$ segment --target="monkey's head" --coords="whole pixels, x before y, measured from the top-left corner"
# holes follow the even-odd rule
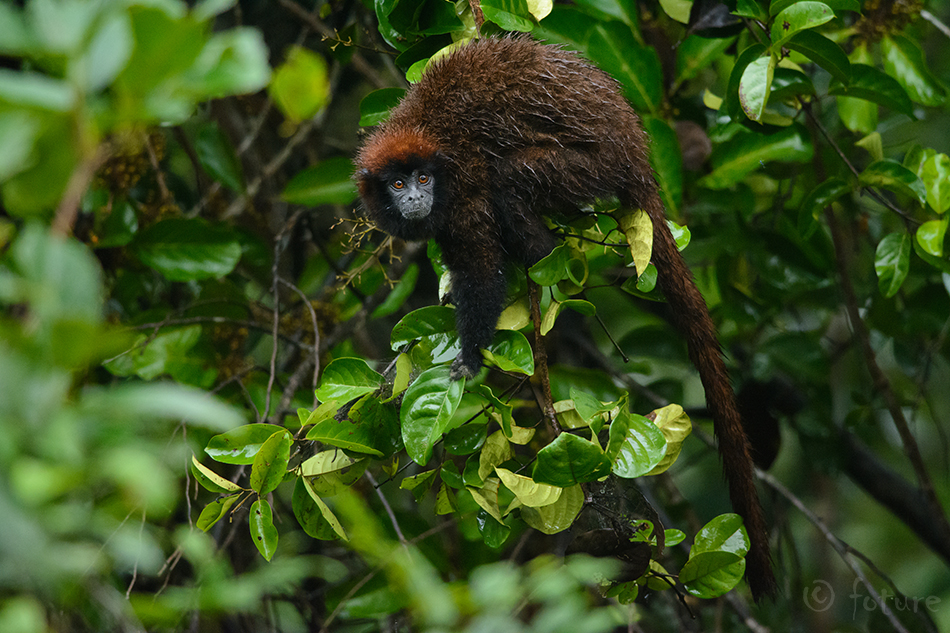
[[[416,240],[427,239],[434,236],[444,215],[442,211],[446,204],[447,178],[446,168],[449,160],[418,130],[390,132],[384,128],[376,132],[363,147],[357,159],[356,179],[364,206],[370,216],[382,230],[405,239]]]

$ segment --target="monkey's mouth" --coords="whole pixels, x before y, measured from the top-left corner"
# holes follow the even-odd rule
[[[430,206],[423,204],[416,205],[412,205],[402,211],[403,217],[409,220],[418,220],[428,216],[431,210]]]

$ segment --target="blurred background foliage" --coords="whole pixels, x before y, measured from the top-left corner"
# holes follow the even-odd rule
[[[567,3],[484,0],[482,32],[520,31],[576,49],[617,78],[654,140],[654,164],[670,217],[691,232],[686,255],[717,321],[757,453],[782,593],[776,602],[753,606],[744,588],[712,601],[645,586],[634,603],[622,605],[595,590],[601,579],[624,574],[613,559],[567,557],[567,541],[520,525],[502,539],[470,502],[443,513],[442,498],[401,489],[394,475],[409,459],[376,462],[329,501],[350,540],[318,539],[294,515],[294,486],[276,486],[267,496],[280,537],[266,562],[248,529],[250,500],[225,508],[216,524],[201,524],[202,509],[217,500],[200,468],[210,439],[246,423],[272,423],[299,433],[323,368],[339,357],[363,358],[382,372],[394,357],[389,334],[409,311],[438,303],[438,278],[425,246],[390,243],[359,220],[350,164],[364,126],[378,123],[432,54],[474,34],[478,18],[467,3],[438,0],[321,1],[2,0],[0,12],[0,631],[519,630],[950,630],[949,426],[950,414],[950,263],[945,246],[950,193],[949,6],[945,0],[835,0],[831,2],[577,0]],[[642,505],[691,535],[729,509],[698,382],[660,304],[646,300],[618,258],[587,254],[588,271],[560,285],[561,300],[582,288],[597,312],[564,310],[547,336],[552,391],[559,401],[580,390],[608,403],[629,391],[631,411],[644,413],[673,401],[686,407],[697,428],[670,472],[634,483]],[[509,393],[523,427],[540,420],[529,389]],[[246,463],[214,468],[229,483],[250,486]],[[686,552],[671,546],[666,555],[678,570]]]

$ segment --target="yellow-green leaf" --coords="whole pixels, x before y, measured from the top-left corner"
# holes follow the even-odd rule
[[[524,506],[533,507],[541,507],[556,502],[562,493],[563,488],[535,482],[529,477],[522,476],[500,467],[496,467],[495,470],[502,482],[516,497]]]

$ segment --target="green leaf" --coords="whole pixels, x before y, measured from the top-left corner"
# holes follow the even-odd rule
[[[803,235],[809,235],[824,210],[836,200],[852,191],[852,186],[841,178],[831,177],[818,185],[806,196],[799,213],[799,229]]]
[[[268,50],[260,30],[252,27],[238,27],[229,30],[216,33],[207,41],[185,78],[189,97],[196,100],[202,100],[256,92],[266,86],[271,76],[270,67],[268,63]]]
[[[250,487],[260,495],[265,495],[274,490],[283,480],[287,473],[289,460],[293,439],[290,433],[285,429],[280,429],[264,441],[254,458],[250,476]]]
[[[384,88],[371,92],[360,101],[360,117],[359,126],[375,126],[387,120],[391,110],[401,101],[407,90],[400,88]]]
[[[743,111],[750,119],[757,122],[761,120],[767,104],[776,63],[776,57],[772,54],[755,60],[747,66],[742,75],[739,86],[739,101]]]
[[[810,97],[815,95],[815,89],[810,79],[803,73],[797,70],[786,68],[776,68],[774,72],[770,90],[769,98],[772,103],[780,103],[804,95]]]
[[[382,383],[384,377],[369,367],[365,360],[358,358],[340,358],[331,362],[324,370],[316,395],[321,402],[335,400],[346,402],[378,390]]]
[[[803,128],[795,125],[767,134],[741,132],[714,151],[711,159],[714,167],[713,171],[699,181],[699,185],[714,189],[723,189],[733,186],[750,173],[761,168],[762,164],[772,161],[791,162],[808,162],[813,154],[813,148]]]
[[[739,121],[742,109],[739,97],[740,82],[745,71],[748,66],[768,53],[766,47],[760,44],[752,44],[743,50],[738,56],[730,74],[729,81],[720,111],[726,113],[735,121]]]
[[[922,205],[926,203],[926,191],[922,180],[914,173],[896,161],[886,159],[873,162],[860,174],[859,181],[864,186],[881,187],[917,199]]]
[[[697,534],[690,552],[690,557],[701,553],[718,551],[731,553],[743,557],[749,552],[750,542],[741,517],[733,513],[727,513],[718,516],[709,521]]]
[[[375,319],[388,316],[399,310],[413,292],[415,288],[419,275],[419,266],[413,262],[406,270],[395,286],[386,298],[384,302],[377,307],[373,312],[370,318]]]
[[[28,112],[15,110],[7,112],[0,112],[0,147],[5,148],[0,154],[0,183],[29,167],[31,162],[31,156],[41,128],[39,120]]]
[[[939,215],[950,209],[950,155],[934,153],[922,163],[917,172],[924,184],[927,195],[927,202]]]
[[[485,19],[496,24],[506,31],[530,32],[535,27],[535,21],[532,16],[525,0],[482,0],[481,6]]]
[[[841,82],[846,83],[851,80],[851,62],[839,45],[826,37],[814,31],[806,30],[797,33],[783,45],[793,51],[800,53],[827,71],[836,79]]]
[[[604,403],[591,394],[571,385],[570,392],[570,396],[573,403],[573,407],[588,425],[604,413],[626,406],[626,397],[619,402]]]
[[[651,116],[645,116],[640,120],[651,141],[652,150],[650,154],[650,162],[656,175],[661,197],[669,214],[675,217],[679,215],[679,210],[683,201],[683,176],[682,153],[676,133],[672,127],[663,119]]]
[[[391,349],[396,351],[409,343],[418,339],[428,339],[436,349],[447,348],[455,344],[457,340],[455,333],[455,309],[445,306],[428,306],[413,311],[402,318],[394,327],[391,333]]]
[[[25,56],[37,47],[32,30],[28,25],[23,11],[12,3],[0,3],[0,52],[14,57]]]
[[[209,20],[222,13],[232,8],[237,4],[237,0],[200,0],[194,4],[192,9],[193,15],[197,18],[203,20]]]
[[[829,6],[837,15],[841,11],[861,12],[862,7],[859,0],[825,0],[825,4]],[[789,7],[801,1],[799,0],[774,0],[769,6],[769,15],[774,16]]]
[[[660,0],[660,4],[665,13],[674,20],[686,25],[689,21],[690,12],[692,5],[692,0]]]
[[[125,67],[131,56],[134,44],[130,20],[126,12],[119,10],[109,13],[100,20],[82,54],[70,59],[68,75],[72,78],[88,92],[93,92],[103,89],[111,83]]]
[[[186,218],[172,218],[157,223],[141,232],[133,244],[134,250],[139,259],[148,266],[158,271],[170,281],[189,281],[222,277],[230,273],[241,258],[242,248],[235,234],[230,228],[218,225],[212,225],[202,220]]]
[[[138,219],[135,209],[129,201],[124,199],[114,200],[112,208],[107,217],[103,219],[100,228],[99,240],[95,245],[97,249],[124,246],[132,241],[139,228]]]
[[[484,446],[479,454],[477,475],[479,480],[487,483],[490,475],[494,472],[495,467],[513,458],[513,450],[509,441],[503,431],[499,430],[493,433],[487,438]]]
[[[534,481],[564,488],[579,484],[597,480],[610,474],[611,463],[600,447],[587,440],[567,432],[562,432],[555,440],[539,451],[532,475]]]
[[[763,4],[760,0],[737,0],[735,8],[731,15],[746,17],[763,22],[768,22],[769,14]],[[771,4],[774,6],[774,2]]]
[[[680,573],[680,580],[684,583],[691,594],[703,597],[716,597],[732,589],[742,577],[745,567],[744,557],[748,552],[750,543],[741,518],[735,514],[724,514],[713,519],[700,530],[690,551],[689,560]]]
[[[883,238],[877,247],[875,259],[875,268],[878,278],[879,289],[884,296],[889,298],[895,295],[900,288],[909,271],[911,244],[911,237],[905,233],[891,233]]]
[[[571,251],[568,243],[561,243],[554,248],[550,253],[529,268],[528,274],[533,281],[542,286],[553,286],[566,277],[566,272],[571,255]]]
[[[901,34],[884,35],[881,44],[884,59],[884,70],[899,82],[912,101],[929,106],[938,106],[944,103],[946,96],[946,90],[933,75],[930,71],[919,44]]]
[[[282,429],[277,426],[269,424],[248,424],[215,436],[210,439],[205,449],[206,453],[214,460],[222,463],[248,465],[252,464],[257,454],[266,440]]]
[[[319,452],[299,465],[298,475],[306,477],[317,495],[332,496],[355,483],[364,473],[368,464],[368,460],[358,457],[352,457],[342,450],[332,449]]]
[[[513,425],[513,406],[510,404],[501,400],[494,394],[489,386],[482,383],[476,386],[476,391],[481,397],[485,398],[492,407],[500,420],[500,425],[506,436],[511,437]]]
[[[221,476],[200,463],[194,455],[192,454],[191,471],[201,485],[207,490],[217,493],[229,493],[238,492],[242,490],[240,486]]]
[[[345,541],[349,539],[342,525],[324,500],[318,495],[308,479],[302,478],[303,485],[310,498],[316,505],[322,517],[338,537]]]
[[[631,254],[638,276],[644,273],[652,257],[653,237],[653,225],[648,213],[644,210],[638,209],[625,212],[616,220],[630,248]]]
[[[278,532],[274,525],[272,510],[268,500],[259,499],[252,504],[250,510],[249,525],[251,537],[260,553],[265,560],[270,561],[276,550],[278,539]]]
[[[587,316],[591,316],[596,313],[596,307],[591,303],[587,301],[576,299],[571,299],[560,302],[553,300],[544,316],[541,326],[541,332],[542,336],[548,334],[554,326],[556,320],[560,313],[566,308],[570,308],[582,315]]]
[[[833,19],[835,15],[831,8],[825,3],[805,0],[797,2],[784,9],[775,16],[771,29],[771,50],[775,51],[796,33],[819,26]]]
[[[918,244],[924,251],[933,256],[938,258],[943,257],[943,246],[948,224],[949,217],[946,216],[940,219],[924,222],[917,230],[915,236]]]
[[[176,367],[187,361],[191,349],[197,344],[201,337],[201,325],[193,325],[180,328],[169,329],[153,337],[142,335],[137,339],[132,351],[116,358],[105,364],[106,369],[118,376],[128,376],[135,375],[145,380],[152,380],[164,374],[172,374]],[[146,347],[140,346],[147,342]]]
[[[196,526],[203,531],[206,532],[218,521],[225,516],[233,505],[240,497],[240,495],[232,495],[215,500],[203,508],[196,522]]]
[[[605,454],[612,463],[612,472],[620,477],[634,478],[647,474],[659,465],[666,453],[667,445],[663,433],[649,420],[642,416],[629,413],[622,408],[620,414],[610,424],[608,445]]]
[[[505,524],[501,515],[498,499],[499,481],[496,477],[485,481],[484,485],[480,488],[469,487],[467,489],[471,494],[475,502],[499,524]]]
[[[330,92],[326,62],[323,57],[305,48],[298,46],[292,46],[285,62],[275,70],[268,88],[269,93],[280,110],[289,121],[298,123],[312,117],[325,107],[329,100]]]
[[[902,86],[893,78],[872,66],[860,63],[851,63],[851,80],[845,84],[836,78],[829,87],[829,94],[838,96],[851,97],[868,101],[885,107],[913,118],[913,106]],[[863,130],[869,134],[872,130]]]
[[[656,51],[652,48],[638,46],[632,38],[629,27],[618,22],[604,22],[596,25],[591,33],[587,48],[583,52],[601,68],[620,82],[624,88],[624,92],[638,111],[643,114],[657,114],[663,101],[663,82],[661,66]]]
[[[688,437],[692,430],[692,422],[681,406],[672,404],[655,411],[653,422],[663,435],[666,445],[665,453],[661,461],[645,475],[656,475],[666,471],[676,460],[681,451],[683,441]],[[667,542],[668,546],[672,544]]]
[[[292,507],[294,515],[301,527],[308,536],[322,540],[335,540],[339,537],[325,517],[321,508],[316,502],[306,484],[305,478],[301,477],[296,480],[292,497]]]
[[[571,526],[583,507],[584,499],[584,493],[580,485],[575,485],[564,489],[556,502],[539,508],[521,507],[521,518],[531,527],[545,534],[553,534],[563,531]]]
[[[465,424],[459,428],[453,429],[446,434],[444,440],[444,447],[447,452],[454,455],[468,455],[473,453],[480,449],[485,443],[487,436],[487,424],[475,421]]]
[[[431,486],[435,479],[435,476],[438,471],[437,469],[433,469],[414,475],[405,477],[400,483],[400,489],[408,490],[412,491],[417,501],[421,499]]]
[[[168,384],[126,384],[121,386],[86,390],[83,400],[83,409],[87,414],[99,416],[105,419],[123,418],[132,420],[137,418],[154,419],[169,419],[187,422],[191,425],[218,431],[232,429],[243,421],[243,412],[209,396],[208,392],[182,385]]]
[[[449,378],[449,367],[439,366],[426,370],[408,387],[403,398],[400,414],[403,441],[411,459],[421,465],[425,465],[429,460],[433,446],[447,429],[457,408],[464,390],[465,379],[454,381]]]
[[[394,404],[381,401],[376,393],[367,393],[349,409],[346,419],[340,420],[330,417],[322,420],[307,432],[307,439],[317,441],[328,445],[381,457],[390,455],[401,447],[396,408]]]
[[[510,371],[530,376],[534,374],[534,361],[532,349],[527,339],[521,332],[509,330],[501,330],[496,332],[492,343],[484,350],[486,358],[503,371]]]
[[[216,180],[220,182],[233,192],[240,192],[243,188],[243,177],[240,163],[232,147],[222,132],[214,124],[204,124],[199,130],[195,140],[195,152],[203,168]]]
[[[734,588],[741,580],[745,570],[745,559],[735,554],[723,551],[715,551],[702,553],[690,558],[680,571],[679,578],[688,593],[699,598],[713,598],[723,595]]]
[[[912,241],[914,250],[918,257],[945,275],[942,279],[946,280],[950,279],[950,261],[942,257],[936,257],[924,250],[916,239]],[[945,280],[945,285],[948,283]]]
[[[296,174],[288,184],[281,195],[282,199],[290,203],[311,206],[330,204],[347,205],[353,202],[357,196],[356,187],[352,178],[353,170],[353,163],[347,157],[335,157],[323,161],[317,165],[306,169]]]
[[[495,471],[503,484],[507,487],[524,506],[533,507],[540,507],[552,504],[560,498],[564,488],[538,483],[534,481],[529,477],[518,475],[504,468],[496,467]]]
[[[707,38],[696,35],[690,35],[679,44],[676,50],[676,75],[674,85],[679,85],[696,77],[700,72],[722,56],[726,50],[735,43],[735,38]]]
[[[482,509],[476,514],[476,520],[480,534],[485,544],[490,548],[498,550],[506,542],[511,533],[511,528],[506,525],[495,520],[489,513]],[[440,488],[440,497],[442,491]]]

